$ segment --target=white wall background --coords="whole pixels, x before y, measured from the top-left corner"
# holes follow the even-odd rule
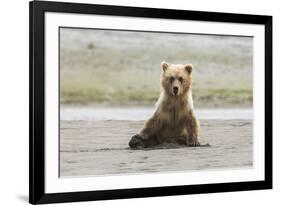
[[[0,29],[0,141],[0,204],[26,204],[28,200],[28,71],[28,47],[29,43],[28,34],[28,0],[16,0],[12,1],[4,0],[0,4],[0,21],[1,25]],[[81,204],[106,204],[114,205],[145,204],[188,204],[214,204],[218,205],[222,204],[235,205],[244,203],[259,204],[277,204],[281,200],[280,187],[281,189],[280,174],[280,143],[281,93],[279,90],[281,87],[281,57],[281,6],[278,1],[274,0],[253,1],[247,0],[195,0],[191,1],[183,0],[156,0],[152,1],[136,0],[81,0],[80,2],[103,4],[151,7],[192,10],[258,14],[273,15],[273,57],[274,77],[273,75],[274,114],[273,118],[274,124],[274,190],[210,194],[150,198],[78,203]]]

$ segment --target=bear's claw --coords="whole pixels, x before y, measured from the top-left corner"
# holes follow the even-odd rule
[[[202,145],[198,142],[191,142],[193,143],[189,143],[188,146],[197,147],[197,146],[201,146]]]
[[[137,134],[137,135],[132,136],[132,137],[129,143],[130,148],[134,149],[143,148],[144,148],[144,144],[140,136],[140,135]]]

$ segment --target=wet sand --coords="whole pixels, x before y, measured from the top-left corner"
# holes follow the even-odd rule
[[[206,119],[201,121],[201,144],[209,143],[211,146],[201,147],[189,147],[172,144],[163,144],[153,149],[137,150],[132,150],[128,148],[128,143],[132,135],[137,134],[145,121],[111,120],[101,121],[77,120],[61,121],[60,146],[60,176],[81,176],[104,175],[114,175],[130,173],[165,172],[177,171],[198,170],[237,169],[246,167],[251,168],[253,163],[252,120],[243,119],[227,120],[214,120]]]

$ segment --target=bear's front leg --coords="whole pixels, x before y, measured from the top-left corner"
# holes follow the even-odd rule
[[[160,126],[156,117],[155,116],[151,118],[145,123],[145,125],[141,131],[140,130],[140,134],[134,135],[131,139],[129,143],[130,148],[136,149],[141,148],[149,147],[157,144],[157,138],[155,137],[160,127]]]
[[[192,110],[191,113],[189,121],[188,119],[187,126],[187,131],[188,135],[186,140],[186,144],[189,146],[200,146],[199,138],[200,124],[198,120]]]

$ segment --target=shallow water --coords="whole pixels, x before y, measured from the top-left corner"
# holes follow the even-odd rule
[[[147,120],[154,112],[155,108],[151,107],[127,107],[129,108],[121,107],[104,107],[76,106],[70,107],[72,106],[66,106],[61,108],[61,120],[67,121],[78,120],[89,120],[93,121],[110,120],[125,120],[134,121]],[[253,109],[249,108],[238,109],[232,108],[225,109],[196,109],[196,114],[199,119],[219,119],[223,120],[240,119],[247,119],[249,120],[253,118]]]

